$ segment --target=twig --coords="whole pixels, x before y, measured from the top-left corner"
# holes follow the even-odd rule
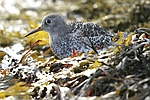
[[[91,44],[91,46],[83,41],[84,40],[81,40],[83,43],[87,45],[91,48],[98,54],[98,53],[93,44],[88,35],[87,36],[85,29],[83,33],[84,35],[85,33],[85,35],[88,39]]]

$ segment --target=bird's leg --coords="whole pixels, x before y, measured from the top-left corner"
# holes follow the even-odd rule
[[[71,58],[72,58],[76,57],[79,53],[79,51],[76,51],[75,48],[72,50],[72,54]]]

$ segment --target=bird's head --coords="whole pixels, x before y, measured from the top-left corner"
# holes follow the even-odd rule
[[[42,21],[40,26],[37,28],[31,31],[26,35],[24,36],[26,37],[36,32],[40,31],[44,31],[48,32],[51,36],[57,34],[64,35],[62,31],[66,29],[67,27],[67,26],[64,20],[60,15],[56,14],[49,14],[45,16]]]

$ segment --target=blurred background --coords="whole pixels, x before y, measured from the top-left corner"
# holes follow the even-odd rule
[[[54,82],[61,85],[71,87],[75,94],[78,93],[78,89],[84,85],[84,89],[85,88],[90,87],[86,95],[87,96],[98,94],[103,95],[109,91],[108,96],[113,93],[118,96],[121,95],[121,98],[135,97],[137,98],[130,98],[133,100],[137,100],[142,94],[142,98],[145,98],[149,93],[149,65],[149,49],[143,49],[138,50],[137,48],[129,47],[129,50],[118,46],[114,51],[110,50],[105,54],[97,57],[93,56],[89,56],[92,61],[79,58],[67,60],[67,64],[63,64],[65,61],[62,60],[63,63],[54,63],[58,61],[49,53],[51,51],[46,48],[47,45],[49,48],[49,38],[46,32],[39,32],[26,38],[25,36],[27,33],[38,26],[45,15],[51,13],[57,13],[63,16],[67,23],[74,21],[92,22],[101,26],[114,33],[118,32],[122,35],[124,33],[130,33],[134,31],[137,27],[144,28],[150,28],[150,0],[0,0],[0,98],[4,97],[3,98],[11,96],[18,96],[20,100],[20,95],[24,95],[27,96],[25,100],[30,100],[27,92],[30,86],[31,82],[35,82],[37,86],[41,85],[42,86],[50,84]],[[131,50],[139,51],[141,52],[137,52],[140,60],[134,59],[135,55]],[[35,95],[42,93],[43,92],[38,93],[39,89],[35,87],[35,89],[31,88]],[[27,82],[26,85],[23,83],[15,85],[16,81],[20,81],[21,78],[23,82]],[[84,74],[81,77],[80,71],[85,71],[89,75]],[[75,59],[78,64],[75,64],[71,70],[69,68],[72,67],[72,62],[73,64]],[[51,75],[51,71],[55,70],[53,75],[52,73],[52,78],[46,75]],[[130,41],[132,34],[127,39],[126,43]],[[123,69],[123,71],[117,70],[111,70],[116,67],[118,69]],[[90,81],[86,80],[91,74],[95,76],[90,77]],[[54,94],[54,98],[56,93],[55,89],[51,89],[53,90],[52,95]],[[113,55],[110,51],[115,52],[120,52]],[[82,82],[82,85],[76,86],[79,84],[75,82]],[[44,87],[43,90],[44,95],[47,90]],[[70,70],[65,69],[64,72],[61,72],[63,68],[67,68]],[[103,86],[105,91],[99,91]],[[97,69],[99,67],[97,71],[91,71],[91,69]],[[34,42],[38,40],[42,40],[42,42]],[[87,85],[87,83],[92,83],[92,85]],[[82,90],[82,94],[80,95],[84,94],[83,87]],[[34,47],[34,50],[31,50],[31,47]],[[112,62],[109,58],[109,57],[113,59]],[[42,49],[43,45],[46,49]],[[109,70],[104,70],[108,67]],[[55,77],[55,72],[58,73]],[[36,43],[39,45],[32,45]],[[117,31],[123,31],[122,33]],[[121,38],[121,42],[122,44],[122,36]],[[48,53],[51,56],[47,56]],[[98,81],[102,79],[102,82]],[[26,88],[24,86],[29,85]],[[72,96],[71,94],[66,96]],[[9,75],[8,77],[5,75]],[[48,59],[46,58],[51,57]],[[108,76],[113,75],[110,77]]]
[[[102,26],[108,30],[112,32],[123,31],[130,32],[135,30],[135,28],[140,27],[146,27],[150,28],[150,1],[148,0],[96,0],[0,0],[0,46],[3,47],[15,44],[20,42],[24,45],[26,45],[28,39],[24,38],[24,35],[39,25],[44,15],[48,14],[49,13],[56,13],[60,14],[65,18],[68,23],[72,21],[92,22]],[[48,41],[46,44],[46,42],[42,44],[44,45],[48,45]],[[48,36],[44,36],[47,38],[45,40],[47,41]]]

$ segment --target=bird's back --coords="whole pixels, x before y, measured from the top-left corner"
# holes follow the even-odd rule
[[[73,35],[78,41],[96,49],[98,49],[109,46],[109,44],[110,46],[112,42],[111,40],[113,36],[113,34],[102,27],[97,25],[97,24],[92,23],[76,22],[72,22],[69,26],[69,34]]]

